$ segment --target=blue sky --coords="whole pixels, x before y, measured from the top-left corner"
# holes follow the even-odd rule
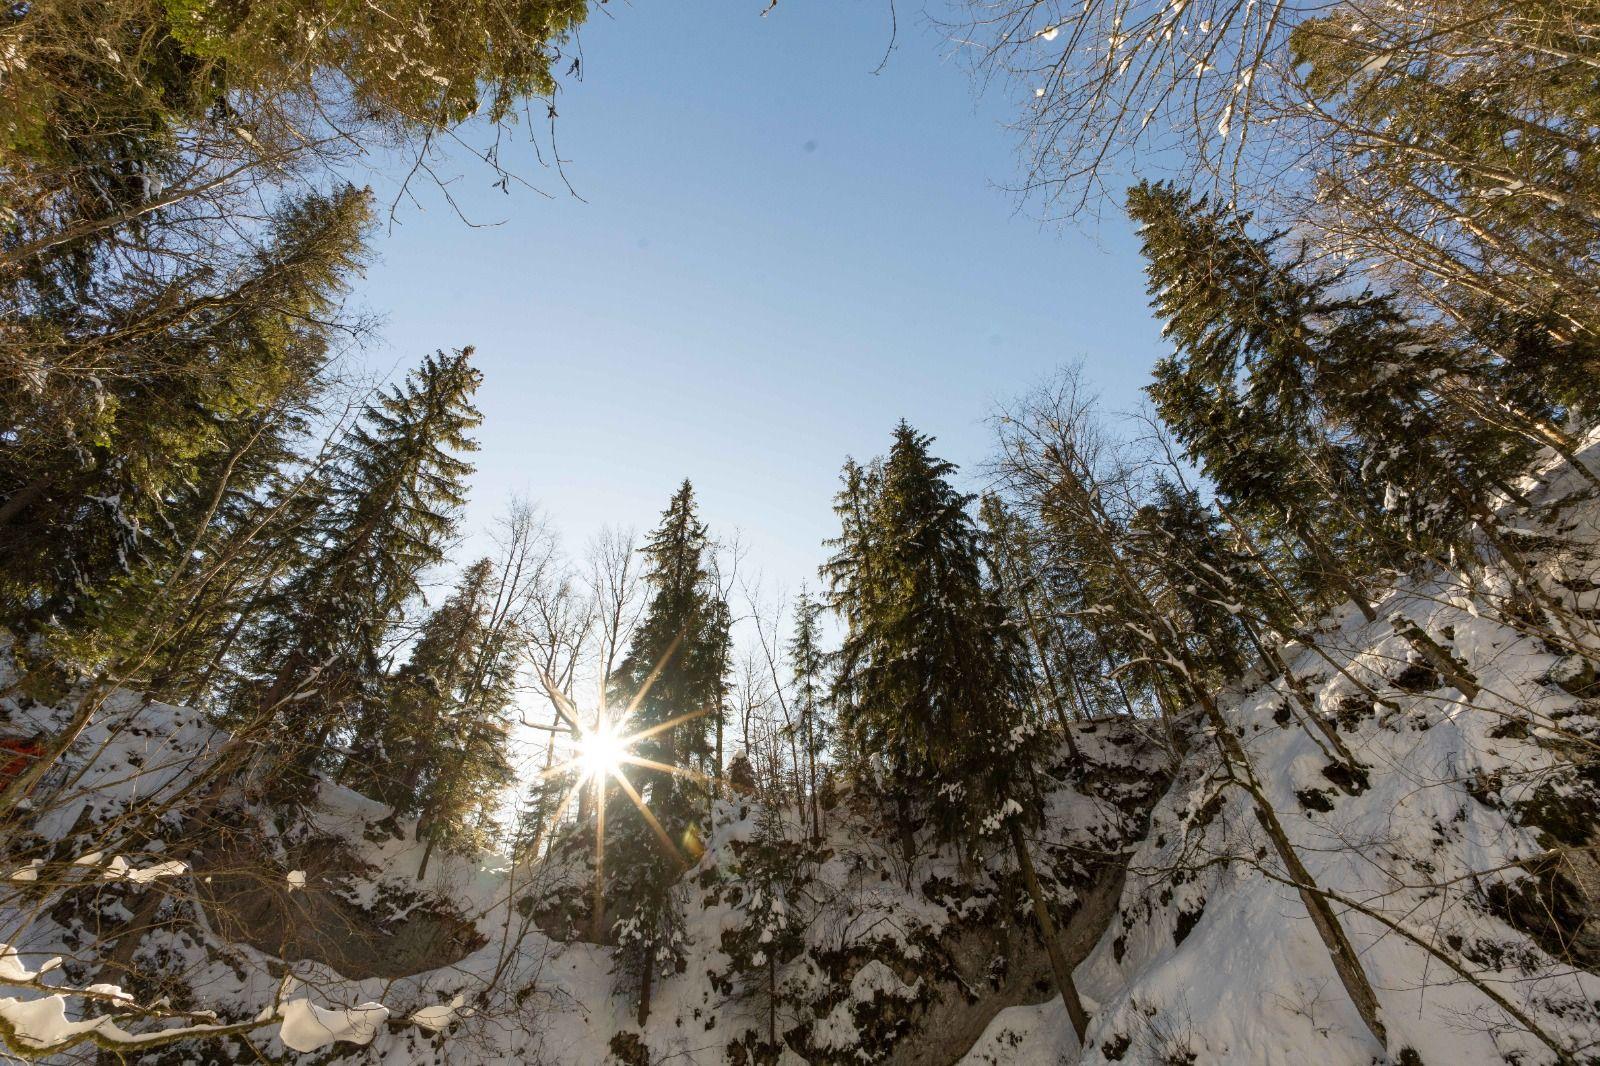
[[[763,0],[656,2],[597,7],[580,39],[584,77],[563,87],[557,136],[575,199],[523,141],[502,151],[505,164],[554,196],[550,200],[513,185],[508,197],[468,158],[446,166],[454,198],[481,229],[465,226],[435,193],[400,213],[400,224],[381,236],[360,300],[386,319],[380,339],[362,357],[380,375],[435,348],[475,344],[486,383],[469,529],[481,529],[515,492],[542,503],[576,554],[602,524],[650,527],[680,479],[692,478],[714,534],[739,528],[750,550],[747,567],[791,592],[813,576],[834,526],[829,504],[843,458],[882,453],[899,417],[938,437],[937,452],[972,472],[988,451],[987,413],[1064,362],[1082,359],[1111,407],[1131,408],[1159,347],[1130,230],[1117,216],[1090,230],[1041,226],[1004,187],[1019,174],[1008,99],[976,95],[951,46],[915,12],[902,9],[898,45],[882,72],[873,75],[890,37],[887,3],[781,3],[763,19]],[[380,197],[393,195],[393,173],[373,179]]]

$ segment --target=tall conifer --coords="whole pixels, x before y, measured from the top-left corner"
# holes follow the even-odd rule
[[[367,409],[342,450],[323,488],[320,509],[304,533],[306,562],[285,584],[255,642],[260,683],[243,692],[235,715],[258,724],[275,721],[287,727],[287,734],[310,744],[294,761],[303,767],[315,763],[328,739],[353,726],[381,678],[384,643],[418,588],[422,571],[439,563],[465,496],[465,478],[473,468],[458,455],[477,448],[468,433],[481,419],[471,400],[482,376],[470,364],[471,348],[449,355],[435,354]]]

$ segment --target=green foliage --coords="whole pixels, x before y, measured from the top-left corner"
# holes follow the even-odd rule
[[[278,210],[263,246],[240,251],[221,285],[203,268],[175,281],[154,279],[126,296],[139,306],[130,323],[86,321],[81,310],[56,316],[14,319],[11,324],[34,335],[116,351],[105,373],[55,378],[0,377],[0,408],[14,413],[6,446],[0,450],[0,611],[29,628],[65,627],[79,660],[97,661],[132,649],[135,637],[148,638],[149,613],[173,594],[173,567],[188,563],[186,553],[206,546],[212,523],[226,516],[225,505],[254,493],[287,456],[320,396],[332,336],[328,318],[360,260],[370,209],[368,194],[348,187],[330,196],[311,194]]]
[[[955,466],[930,454],[930,439],[901,422],[888,458],[868,471],[848,463],[836,505],[843,529],[827,567],[831,600],[847,622],[834,692],[845,749],[859,762],[875,762],[888,771],[890,791],[925,799],[939,839],[973,838],[993,829],[985,820],[1017,794],[1033,733],[1026,650],[1017,627],[984,580],[981,537],[968,509],[972,499],[949,483]]]
[[[1222,519],[1202,504],[1197,494],[1162,478],[1154,485],[1152,501],[1140,508],[1127,531],[1130,553],[1141,561],[1142,586],[1154,607],[1175,620],[1177,631],[1191,636],[1196,659],[1215,668],[1208,682],[1216,686],[1242,674],[1248,661],[1248,636],[1239,619],[1246,605],[1274,604],[1261,578],[1240,555],[1227,549]]]
[[[1558,337],[1599,330],[1594,265],[1600,249],[1600,164],[1591,148],[1592,132],[1600,122],[1600,98],[1593,72],[1600,55],[1592,9],[1544,0],[1450,0],[1444,3],[1383,11],[1336,6],[1297,25],[1289,39],[1289,60],[1300,71],[1305,91],[1328,116],[1336,151],[1336,173],[1321,176],[1319,192],[1347,218],[1358,218],[1390,245],[1391,275],[1406,278],[1414,296],[1443,307],[1452,318],[1487,301],[1506,311],[1546,308],[1546,324]]]
[[[1484,416],[1476,391],[1489,377],[1465,349],[1436,346],[1408,322],[1391,296],[1346,289],[1341,273],[1309,268],[1303,252],[1282,256],[1280,235],[1253,236],[1248,218],[1164,185],[1142,184],[1130,192],[1129,211],[1140,224],[1154,304],[1178,350],[1158,364],[1150,391],[1162,416],[1229,503],[1253,519],[1278,527],[1310,549],[1314,564],[1303,572],[1312,589],[1326,595],[1335,552],[1357,569],[1467,549],[1466,532],[1489,511],[1492,492],[1526,467],[1533,454],[1529,439]]]
[[[367,409],[317,485],[316,508],[299,533],[299,565],[279,589],[255,638],[255,669],[261,682],[247,686],[235,698],[235,718],[240,721],[281,720],[291,735],[309,742],[302,761],[316,760],[326,739],[351,726],[364,701],[376,698],[385,640],[419,589],[420,574],[443,560],[444,548],[465,497],[465,479],[473,468],[456,454],[477,447],[468,434],[481,420],[471,400],[482,376],[470,365],[470,348],[450,355],[436,354]]]
[[[821,814],[819,792],[820,775],[826,765],[826,758],[834,736],[833,724],[828,713],[828,656],[821,646],[820,619],[824,606],[802,591],[795,604],[794,632],[787,648],[790,665],[799,756],[803,764],[799,769],[808,781],[808,800],[812,834],[815,839],[821,836]]]
[[[779,809],[769,805],[761,809],[754,836],[739,848],[737,866],[729,880],[718,888],[721,896],[737,907],[739,923],[722,931],[720,946],[729,959],[729,975],[736,981],[741,994],[765,1005],[768,1019],[767,1043],[775,1052],[781,1042],[776,1018],[786,1003],[804,998],[802,992],[791,988],[783,979],[783,969],[805,950],[807,928],[815,916],[816,902],[809,893],[810,875],[818,858],[818,844],[792,838]]]
[[[424,621],[408,660],[381,689],[381,698],[364,705],[343,776],[347,782],[394,807],[401,816],[418,815],[433,838],[467,850],[487,845],[486,832],[495,828],[499,794],[514,778],[507,748],[516,669],[514,636],[496,624],[494,613],[498,580],[492,561],[483,558],[467,569],[452,595]]]
[[[615,714],[631,710],[620,726],[626,733],[650,732],[636,746],[637,755],[659,765],[711,773],[712,737],[723,710],[731,618],[707,570],[710,545],[705,526],[697,517],[692,485],[684,481],[642,551],[648,559],[649,604],[622,663],[608,681],[608,701]],[[678,959],[676,910],[670,887],[700,847],[701,821],[709,799],[700,778],[661,769],[625,769],[661,831],[613,789],[607,817],[610,876],[605,891],[622,951],[619,973],[640,983],[647,1011],[649,979],[655,970]]]

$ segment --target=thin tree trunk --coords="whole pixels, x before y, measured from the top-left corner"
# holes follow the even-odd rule
[[[1166,633],[1168,646],[1163,647],[1180,669],[1179,683],[1188,689],[1205,714],[1224,758],[1254,801],[1257,816],[1286,871],[1294,882],[1345,990],[1372,1036],[1387,1049],[1387,1034],[1379,1015],[1378,999],[1345,932],[1301,860],[1260,785],[1245,750],[1209,693],[1195,681],[1200,675],[1185,645],[1172,630],[1171,621],[1157,610],[1127,568],[1107,530],[1108,520],[1089,490],[1074,475],[1064,481],[1074,493],[1100,543],[1105,560],[1132,603],[1137,605],[1152,634]],[[1152,637],[1154,643],[1162,648],[1160,637]]]
[[[645,946],[645,953],[641,976],[640,997],[637,1018],[637,1023],[642,1030],[647,1023],[650,1011],[653,973],[654,967],[654,936]]]
[[[423,880],[438,836],[431,827],[427,831],[427,840],[416,877],[418,881]]]
[[[1365,593],[1356,583],[1322,540],[1302,523],[1296,526],[1296,534],[1312,553],[1324,575],[1332,580],[1358,607],[1368,622],[1376,621],[1377,616]]]
[[[58,474],[53,473],[39,476],[11,495],[0,507],[0,527],[6,526],[24,511],[58,479]]]
[[[1086,1039],[1089,1019],[1075,985],[1072,974],[1061,951],[1054,923],[1049,914],[1022,830],[1015,818],[1008,823],[1011,841],[1025,882],[1061,997],[1081,1047]]]
[[[1387,1048],[1387,1033],[1381,1019],[1377,997],[1341,924],[1299,856],[1260,785],[1249,759],[1238,739],[1209,695],[1199,693],[1201,703],[1226,762],[1237,771],[1235,777],[1253,799],[1256,815],[1288,876],[1292,881],[1327,951],[1342,985],[1369,1031],[1382,1047]]]
[[[93,681],[80,699],[72,717],[65,728],[53,738],[33,764],[12,779],[0,793],[0,820],[4,819],[20,804],[29,797],[48,772],[64,755],[87,727],[104,702],[101,692],[104,682],[103,676]]]
[[[767,962],[768,1012],[769,1034],[768,1043],[773,1048],[777,1048],[776,1029],[777,996],[776,987],[776,957],[769,951]]]

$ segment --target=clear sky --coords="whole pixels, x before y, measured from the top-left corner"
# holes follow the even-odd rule
[[[888,4],[784,1],[762,18],[763,0],[642,0],[596,8],[580,39],[583,80],[564,84],[557,136],[575,199],[522,142],[503,151],[503,162],[554,196],[491,188],[492,175],[461,161],[451,193],[480,228],[466,227],[435,194],[380,237],[360,300],[387,322],[365,359],[381,374],[434,348],[477,345],[484,418],[469,528],[482,528],[512,493],[525,493],[549,511],[574,553],[604,523],[651,527],[680,479],[692,478],[714,535],[739,528],[750,550],[747,566],[790,593],[814,575],[835,526],[829,505],[843,458],[881,454],[899,417],[938,438],[936,452],[973,472],[989,449],[988,412],[1065,362],[1081,359],[1112,408],[1132,408],[1159,346],[1130,229],[1116,216],[1092,230],[1043,227],[1005,189],[1019,173],[1007,99],[978,96],[948,42],[903,4],[898,45],[881,73],[873,74],[889,40]]]

